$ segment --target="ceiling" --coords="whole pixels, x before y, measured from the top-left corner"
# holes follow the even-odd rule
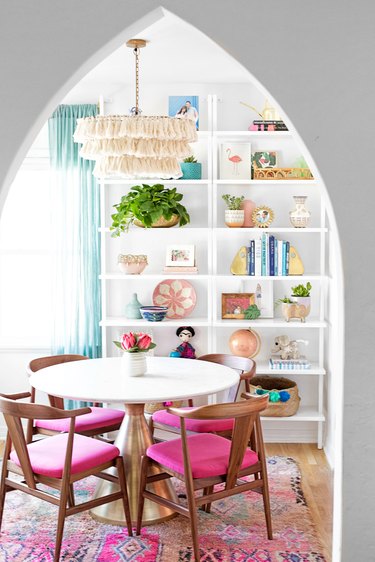
[[[140,60],[140,88],[143,84],[156,83],[187,83],[191,84],[204,83],[249,83],[251,78],[247,70],[209,38],[197,29],[169,12],[165,12],[162,18],[135,36],[146,40],[150,43],[141,51]],[[74,87],[64,99],[63,103],[97,102],[100,93],[107,98],[128,84],[134,84],[134,55],[131,49],[124,45],[115,51],[92,70]]]

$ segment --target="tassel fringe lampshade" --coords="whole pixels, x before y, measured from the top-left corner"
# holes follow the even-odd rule
[[[178,161],[190,156],[192,152],[188,143],[197,141],[195,122],[190,119],[182,119],[164,116],[141,116],[138,106],[139,78],[139,49],[147,44],[144,40],[135,39],[128,42],[126,46],[133,47],[136,60],[136,104],[133,115],[114,115],[90,117],[77,120],[77,126],[74,136],[75,142],[83,143],[80,154],[84,159],[97,160],[93,173],[97,178],[109,177],[178,179],[183,175]]]

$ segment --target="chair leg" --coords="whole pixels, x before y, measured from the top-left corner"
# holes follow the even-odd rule
[[[146,487],[147,476],[148,464],[148,458],[145,454],[144,456],[142,456],[140,472],[140,481],[139,492],[138,507],[137,518],[136,535],[140,535],[141,531],[142,520],[144,504],[144,496],[143,494]]]
[[[186,488],[188,505],[190,522],[191,528],[191,532],[193,543],[193,548],[194,552],[195,562],[200,562],[199,538],[198,533],[198,523],[197,510],[195,502],[194,493],[193,483],[188,480],[186,482]]]
[[[266,522],[267,528],[267,535],[269,540],[273,539],[272,525],[270,505],[270,501],[268,483],[268,479],[266,469],[265,467],[262,472],[263,484],[262,492],[264,508]]]
[[[122,457],[118,457],[116,464],[118,476],[119,481],[122,494],[122,498],[127,527],[128,532],[128,536],[133,536],[132,527],[131,516],[130,512],[128,496],[126,480],[125,476],[123,459]]]
[[[205,509],[206,513],[210,513],[211,511],[211,504],[213,502],[206,504]],[[214,487],[215,486],[209,486],[207,489],[207,494],[212,494]]]
[[[5,496],[7,492],[7,487],[5,484],[5,479],[9,476],[9,472],[7,468],[7,460],[8,460],[11,448],[11,443],[10,438],[8,433],[7,437],[3,457],[1,472],[0,493],[0,531],[1,529],[4,507],[5,500]]]
[[[63,484],[61,491],[59,507],[57,529],[55,547],[54,562],[59,562],[60,558],[61,547],[66,513],[66,508],[69,495],[69,484]]]
[[[68,506],[70,507],[74,507],[75,505],[74,488],[72,483],[69,487],[68,500]]]
[[[1,479],[0,490],[0,530],[1,530],[3,515],[5,499],[6,491],[7,493],[5,482],[5,477]],[[4,462],[6,462],[5,459]]]

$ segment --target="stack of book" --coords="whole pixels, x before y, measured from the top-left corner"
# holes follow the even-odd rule
[[[249,130],[262,131],[288,131],[288,130],[285,124],[282,120],[254,120],[252,125]]]
[[[269,365],[270,369],[275,370],[303,370],[312,368],[310,362],[303,357],[299,359],[281,359],[277,356],[269,358]]]
[[[247,253],[247,270],[249,275],[254,276],[285,276],[289,275],[290,243],[289,241],[278,240],[275,236],[267,233],[263,233],[261,238],[250,241]]]

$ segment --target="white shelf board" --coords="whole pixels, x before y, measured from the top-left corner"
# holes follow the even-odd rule
[[[272,137],[276,138],[285,137],[291,137],[292,133],[289,131],[250,131],[246,130],[232,131],[218,131],[213,131],[213,136],[218,138],[239,137]]]
[[[325,417],[323,414],[319,414],[318,410],[312,406],[300,406],[299,409],[295,415],[286,417],[277,417],[261,416],[262,422],[298,422],[306,421],[319,422],[325,421]]]
[[[143,279],[147,280],[158,279],[171,279],[169,278],[178,279],[201,279],[205,280],[210,278],[211,276],[207,274],[178,273],[164,273],[148,274],[144,273],[140,274],[134,274],[112,273],[108,273],[99,275],[99,279],[112,280],[136,280]]]
[[[326,375],[326,370],[318,365],[318,363],[312,361],[310,369],[300,369],[282,370],[270,369],[268,363],[261,362],[257,362],[256,371],[257,375],[261,374],[264,375],[271,375],[279,377],[285,376],[287,377],[297,375],[307,376],[311,375],[313,376],[322,375]]]
[[[314,185],[318,184],[316,180],[305,180],[301,179],[289,180],[263,180],[241,179],[214,179],[213,182],[219,185],[255,185],[253,184],[262,185],[267,185],[274,186],[275,184],[282,185],[310,185],[308,184]]]
[[[301,280],[311,280],[322,281],[328,277],[324,275],[312,274],[295,275],[281,276],[256,276],[244,275],[224,274],[219,273],[214,276],[214,278],[220,278],[221,280],[238,278],[242,280],[259,280],[283,281],[288,280],[292,281]]]
[[[242,232],[260,234],[272,232],[281,233],[295,233],[299,234],[308,233],[319,233],[328,232],[328,228],[312,227],[301,228],[287,227],[278,227],[256,228],[250,228],[242,227],[238,228],[222,227],[218,227],[213,229],[219,233],[226,233],[229,231],[233,231],[237,233]]]
[[[136,227],[132,228],[131,226],[129,232],[136,232],[141,235],[145,232],[151,235],[150,233],[154,234],[157,232],[170,232],[170,228],[151,228]],[[207,227],[191,227],[187,225],[179,228],[191,231],[203,231],[207,233],[207,236],[210,231]],[[99,232],[110,233],[112,232],[109,227],[99,227]]]
[[[158,178],[136,178],[132,179],[122,178],[104,178],[99,180],[99,184],[112,185],[118,184],[125,185],[129,185],[152,184],[157,183],[165,185],[172,185],[176,186],[179,184],[185,185],[187,184],[206,185],[210,183],[209,179],[191,180],[176,179],[174,180],[165,180]]]
[[[100,326],[110,327],[129,326],[156,327],[180,326],[184,323],[184,319],[169,319],[167,318],[162,321],[158,322],[150,322],[146,320],[142,319],[128,319],[124,317],[108,317],[100,322]],[[189,324],[196,326],[209,326],[210,324],[207,318],[193,318],[189,317]]]
[[[303,329],[316,328],[327,328],[327,322],[316,319],[312,319],[308,318],[305,322],[295,321],[286,322],[283,318],[260,319],[254,320],[243,320],[225,319],[213,320],[213,326],[221,328],[221,327],[242,328],[246,328],[250,327],[255,329],[257,328],[284,328],[282,329],[291,328]]]

